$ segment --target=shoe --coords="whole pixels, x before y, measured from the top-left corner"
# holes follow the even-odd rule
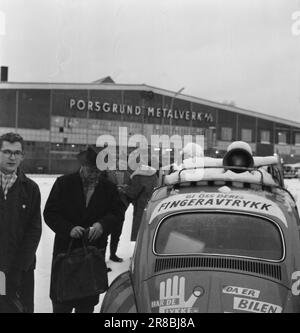
[[[107,272],[111,272],[113,270],[109,267],[107,267]]]
[[[110,255],[110,260],[116,262],[123,262],[123,259],[119,257],[116,255],[112,255],[111,257]]]

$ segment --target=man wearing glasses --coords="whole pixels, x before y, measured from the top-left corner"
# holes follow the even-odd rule
[[[35,254],[40,240],[41,234],[40,192],[37,184],[28,178],[18,169],[23,159],[23,139],[20,135],[13,133],[8,133],[0,136],[0,271],[5,274],[6,286],[5,296],[0,296],[0,312],[16,312],[21,311],[30,313],[34,312],[34,280]]]

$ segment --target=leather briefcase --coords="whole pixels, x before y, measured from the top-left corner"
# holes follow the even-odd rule
[[[105,260],[100,250],[93,246],[87,246],[84,238],[82,238],[82,247],[72,250],[72,246],[73,240],[71,240],[67,253],[58,254],[53,263],[52,279],[51,284],[53,284],[56,295],[57,302],[63,302],[75,300],[79,300],[83,298],[100,294],[106,291],[108,287],[107,267],[106,266]]]

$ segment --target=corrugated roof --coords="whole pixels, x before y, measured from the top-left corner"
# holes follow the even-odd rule
[[[94,84],[105,84],[107,83],[112,84],[110,83],[114,84],[115,84],[114,80],[109,76],[107,76],[105,77],[92,82]]]

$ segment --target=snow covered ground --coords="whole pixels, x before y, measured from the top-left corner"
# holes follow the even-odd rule
[[[35,291],[35,312],[40,313],[48,313],[52,312],[52,305],[49,296],[50,275],[51,263],[54,234],[43,222],[43,231],[39,247],[37,253],[37,261]],[[128,269],[134,246],[134,242],[130,242],[130,238],[132,219],[133,208],[130,205],[127,211],[117,254],[124,259],[124,263],[115,263],[108,260],[109,252],[107,250],[107,265],[112,268],[112,272],[109,273],[109,283],[119,274]],[[31,178],[36,181],[40,188],[42,197],[42,211],[56,177],[55,176],[37,175],[32,175]],[[290,179],[286,181],[287,187],[293,195],[297,197],[297,204],[300,209],[300,180],[296,179]],[[103,296],[102,294],[99,303],[95,309],[96,314],[99,312]]]

